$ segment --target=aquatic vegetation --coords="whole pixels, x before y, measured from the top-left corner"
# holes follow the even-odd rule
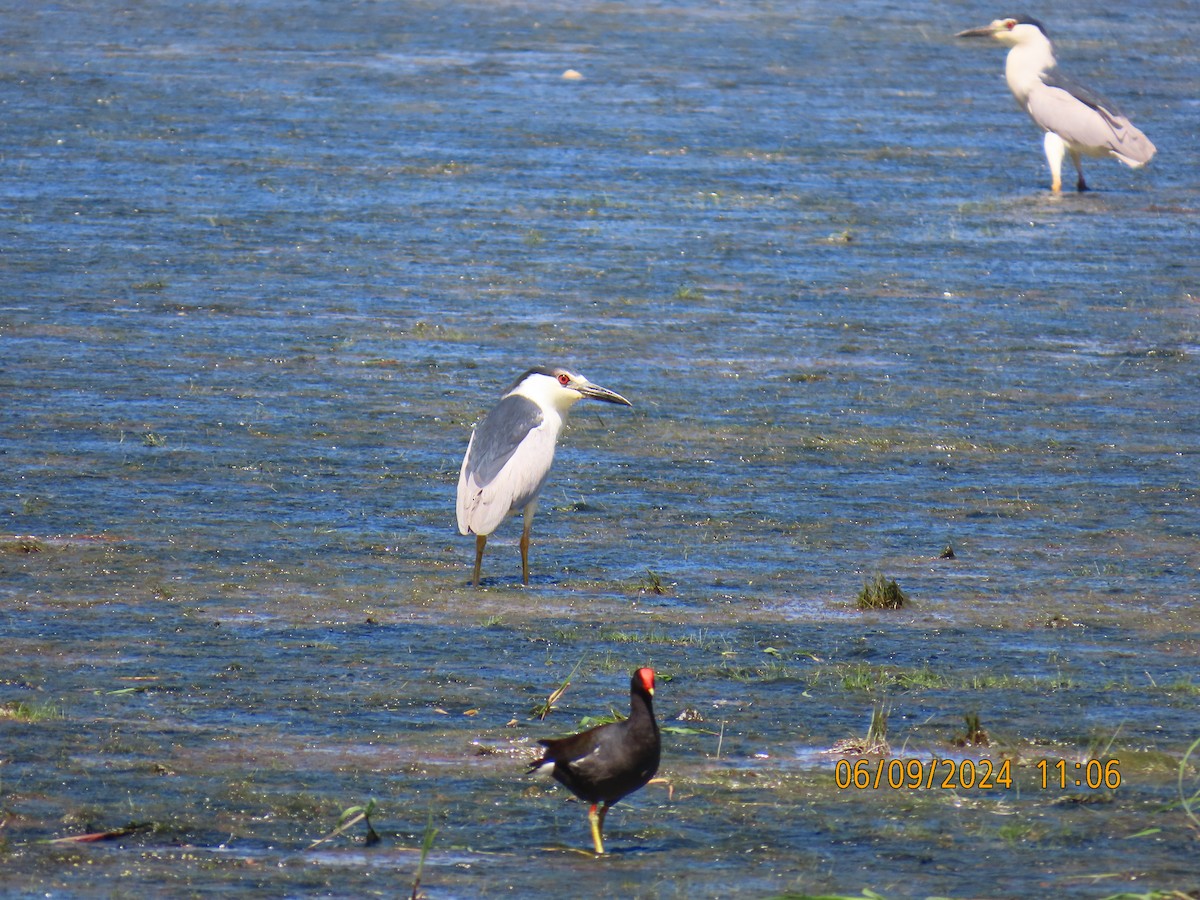
[[[786,663],[773,659],[762,663],[742,665],[726,660],[719,666],[708,669],[707,674],[745,684],[763,684],[789,680],[794,677],[792,671]]]
[[[32,516],[44,511],[49,508],[50,502],[46,497],[37,495],[27,496],[21,498],[20,508],[23,515]],[[24,540],[35,540],[32,538],[27,538]]]
[[[1042,834],[1041,827],[1037,823],[1019,819],[1017,820],[1003,823],[996,829],[996,836],[1011,848],[1027,842],[1041,839]]]
[[[913,667],[855,662],[821,663],[809,670],[805,678],[810,687],[827,686],[853,692],[868,692],[886,690],[910,692],[951,690],[1008,692],[1013,691],[1050,692],[1070,689],[1075,684],[1070,677],[1060,674],[1053,677],[986,672],[946,673],[927,666]]]
[[[863,663],[839,663],[821,665],[813,669],[806,678],[812,688],[828,682],[844,690],[855,692],[866,692],[892,688],[909,691],[946,689],[951,686],[951,678],[928,667],[911,668]]]
[[[422,838],[422,844],[417,866],[414,875],[410,900],[417,900],[421,896],[420,885],[423,877],[424,869],[428,856],[438,832],[433,823],[433,809],[430,805]]]
[[[45,548],[45,544],[37,538],[30,536],[12,538],[12,539],[0,542],[0,551],[17,554],[30,554],[43,552]]]
[[[1104,689],[1121,692],[1176,695],[1185,698],[1200,696],[1200,683],[1196,682],[1192,675],[1180,675],[1169,681],[1158,682],[1151,679],[1150,684],[1136,683],[1128,678],[1118,681],[1109,682]]]
[[[965,726],[965,732],[955,737],[952,742],[955,746],[964,747],[985,747],[990,745],[990,738],[981,725],[980,715],[978,711],[971,711],[964,714]]]
[[[582,656],[568,674],[554,691],[548,697],[544,702],[534,707],[533,714],[538,720],[544,720],[556,703],[563,695],[570,685],[572,679],[586,658]]]
[[[377,809],[376,801],[372,798],[368,800],[366,804],[351,806],[342,812],[333,830],[325,836],[311,843],[307,849],[311,850],[337,837],[361,822],[366,823],[367,832],[364,838],[364,845],[369,846],[379,843],[381,839],[374,829],[370,822],[370,817]]]
[[[830,751],[843,754],[864,755],[870,754],[885,755],[891,751],[887,738],[890,707],[877,703],[872,710],[865,738],[848,738],[835,742]]]
[[[707,648],[711,649],[714,645],[714,641],[704,635],[703,630],[694,634],[674,635],[654,629],[647,631],[627,631],[619,630],[601,630],[598,638],[602,641],[625,644],[667,645],[666,646]]]
[[[866,737],[867,752],[876,753],[886,753],[890,749],[887,740],[889,708],[883,705],[877,704],[873,709]]]
[[[1178,791],[1180,799],[1180,805],[1192,829],[1200,836],[1200,780],[1196,773],[1196,766],[1189,763],[1193,755],[1200,753],[1200,738],[1196,738],[1188,748],[1179,764],[1178,773]],[[1192,784],[1185,783],[1190,779]]]
[[[10,701],[0,705],[0,719],[10,719],[26,723],[36,723],[65,718],[62,708],[57,704],[50,701]]]
[[[899,609],[907,602],[908,598],[900,589],[895,579],[887,579],[884,575],[878,574],[873,581],[866,582],[856,598],[857,607],[862,610],[875,609]]]
[[[642,581],[639,587],[640,592],[645,593],[649,593],[661,596],[667,594],[667,588],[665,587],[659,574],[655,572],[651,569],[647,568],[645,577]]]
[[[602,725],[623,721],[627,716],[614,709],[610,708],[609,713],[597,715],[586,715],[580,718],[578,727],[585,730]]]
[[[1107,757],[1111,755],[1113,747],[1116,743],[1123,726],[1118,725],[1111,735],[1099,734],[1095,735],[1089,743],[1087,750],[1088,758],[1098,758]]]

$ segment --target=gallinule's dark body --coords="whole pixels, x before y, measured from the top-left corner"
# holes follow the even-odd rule
[[[604,819],[609,808],[621,799],[646,785],[657,772],[660,759],[660,735],[653,711],[654,670],[641,667],[631,678],[631,705],[629,717],[623,721],[605,724],[566,738],[539,740],[546,748],[542,757],[530,765],[530,772],[552,766],[550,774],[581,799],[590,803],[589,820],[596,854],[603,854],[602,831]]]

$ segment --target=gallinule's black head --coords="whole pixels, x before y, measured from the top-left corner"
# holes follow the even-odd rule
[[[539,740],[545,748],[543,756],[530,764],[530,772],[546,768],[552,776],[589,805],[589,820],[596,854],[603,854],[602,829],[607,810],[622,798],[646,785],[657,772],[660,758],[660,736],[653,712],[654,672],[652,668],[640,668],[632,675],[630,716],[623,721],[605,724],[566,738]]]

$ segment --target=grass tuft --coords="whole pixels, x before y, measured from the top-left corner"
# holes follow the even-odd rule
[[[838,741],[832,746],[834,752],[850,755],[859,755],[874,754],[885,755],[890,753],[890,746],[887,740],[888,720],[890,709],[882,704],[876,704],[873,708],[867,733],[865,738],[850,738]]]
[[[899,609],[908,601],[908,597],[903,593],[894,579],[889,580],[881,574],[875,577],[874,581],[867,581],[857,597],[857,606],[860,610],[879,609]]]
[[[952,742],[956,747],[987,747],[990,743],[990,739],[987,733],[981,726],[980,714],[976,711],[964,713],[965,727],[965,733],[954,738]]]
[[[661,596],[667,594],[667,588],[665,587],[659,574],[648,568],[646,571],[646,576],[642,581],[640,588],[641,593],[648,593]]]
[[[35,723],[65,718],[62,708],[53,702],[45,701],[36,702],[12,701],[0,704],[0,720],[9,719],[26,723]]]

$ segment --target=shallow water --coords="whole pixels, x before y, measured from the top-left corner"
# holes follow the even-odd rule
[[[1196,19],[1189,3],[1123,16],[1093,4],[1044,14],[1073,73],[1118,99],[1161,150],[1144,173],[1090,161],[1091,194],[1051,197],[1039,140],[1002,85],[1003,52],[952,40],[997,11],[865,3],[846,11],[738,0],[723,4],[102,4],[2,12],[3,294],[0,298],[4,542],[0,554],[0,704],[28,703],[50,716],[0,718],[0,849],[9,893],[410,893],[428,816],[438,831],[420,883],[429,895],[763,896],[775,893],[1085,897],[1198,887],[1194,829],[1178,804],[1180,765],[1197,732],[1200,390],[1197,282]],[[577,406],[535,524],[532,587],[520,589],[515,522],[490,541],[482,592],[467,587],[473,543],[454,531],[453,488],[471,424],[525,367],[563,361],[634,400],[635,409]],[[590,858],[582,806],[522,773],[533,742],[624,704],[628,671],[645,663],[659,670],[665,779],[619,805],[608,819],[609,858]],[[833,744],[864,735],[874,707],[886,706],[893,756],[1014,759],[1015,786],[999,790],[838,790]],[[1119,789],[1040,788],[1037,760],[1119,759]],[[912,599],[899,613],[856,613],[853,598],[876,572],[895,578]],[[349,807],[374,797],[380,845],[364,846],[361,828],[307,851]],[[98,844],[43,841],[133,824],[148,828]],[[530,712],[580,663],[573,685],[545,723]],[[992,737],[986,750],[955,745],[972,711]],[[1184,791],[1198,789],[1194,756],[1183,768]]]

